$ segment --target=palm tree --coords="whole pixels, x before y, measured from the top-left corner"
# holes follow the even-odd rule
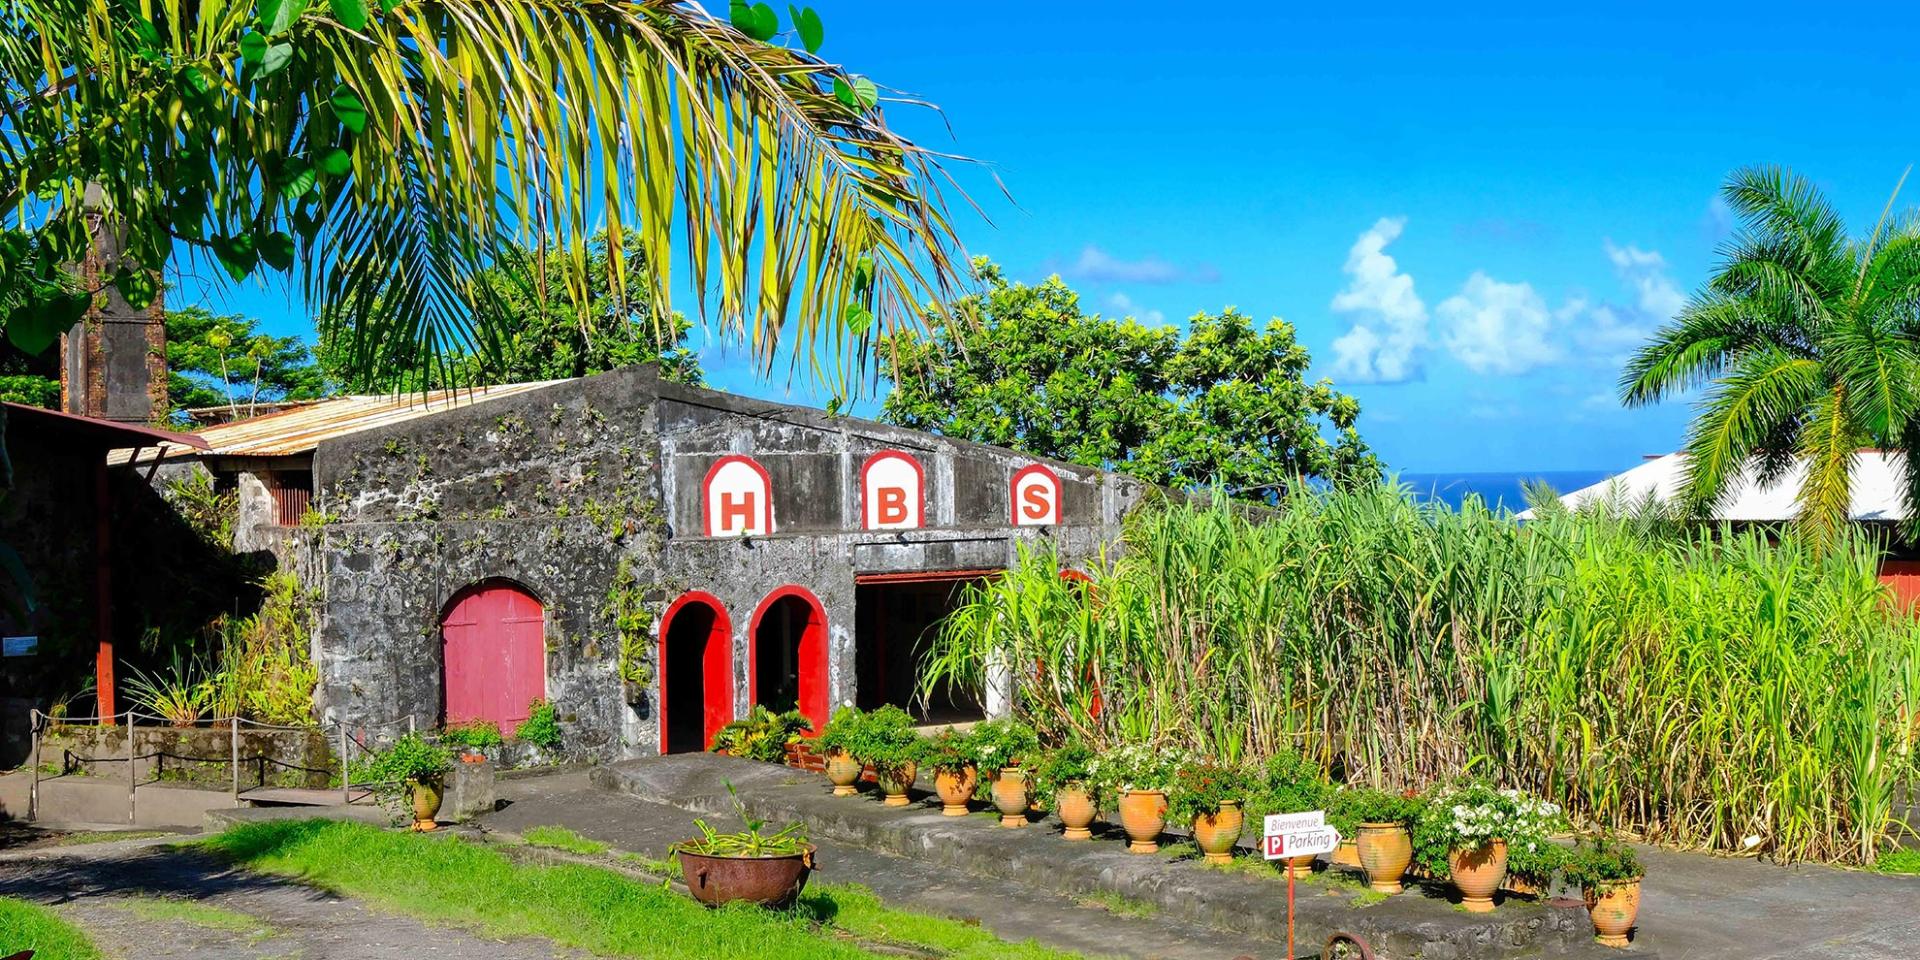
[[[0,306],[15,342],[50,341],[95,290],[48,296],[46,265],[80,261],[90,211],[121,231],[134,258],[110,279],[135,306],[151,301],[165,266],[245,279],[264,267],[290,276],[312,306],[350,317],[355,365],[371,373],[428,358],[491,350],[500,334],[474,311],[474,279],[513,241],[574,262],[567,276],[584,277],[590,236],[603,232],[614,255],[598,259],[617,274],[637,251],[652,268],[646,283],[657,317],[670,317],[670,293],[692,291],[710,328],[749,347],[765,369],[787,350],[813,360],[838,383],[869,366],[874,337],[920,319],[919,304],[948,293],[961,260],[942,191],[942,159],[889,128],[875,84],[817,56],[825,31],[812,9],[797,10],[785,36],[770,5],[734,2],[728,23],[683,0],[12,0],[0,15]],[[584,281],[556,294],[585,305]]]
[[[1729,178],[1722,195],[1741,223],[1740,233],[1722,250],[1723,264],[1676,318],[1636,352],[1621,376],[1622,399],[1629,407],[1652,403],[1700,387],[1707,388],[1685,442],[1687,506],[1702,513],[1723,501],[1748,466],[1763,485],[1779,481],[1800,461],[1806,473],[1798,494],[1797,524],[1819,548],[1831,544],[1850,519],[1852,467],[1861,448],[1899,450],[1905,459],[1909,534],[1920,519],[1920,305],[1920,220],[1893,212],[1893,197],[1870,237],[1853,239],[1828,200],[1807,180],[1781,167],[1739,170]]]

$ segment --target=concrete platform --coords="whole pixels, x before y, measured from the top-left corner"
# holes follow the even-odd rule
[[[824,777],[751,761],[698,754],[618,763],[591,772],[594,783],[649,802],[669,804],[703,816],[732,819],[726,786],[731,782],[751,814],[776,822],[805,821],[813,836],[944,866],[977,878],[995,878],[1070,897],[1117,895],[1154,905],[1161,916],[1270,941],[1286,929],[1285,883],[1210,869],[1197,864],[1126,853],[1123,844],[1111,838],[1076,844],[1062,839],[1055,824],[1043,821],[1020,830],[1003,829],[990,817],[947,818],[923,798],[911,808],[885,808],[874,797],[834,798]],[[1314,946],[1339,929],[1364,935],[1384,960],[1474,960],[1478,958],[1555,957],[1618,958],[1622,954],[1595,945],[1582,908],[1511,900],[1490,916],[1460,912],[1435,889],[1419,889],[1367,906],[1353,906],[1348,896],[1329,896],[1324,885],[1301,884],[1297,893],[1298,943]],[[1644,946],[1631,955],[1650,956]]]

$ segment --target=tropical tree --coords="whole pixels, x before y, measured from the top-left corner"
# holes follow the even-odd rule
[[[1892,197],[1871,235],[1854,239],[1830,202],[1810,181],[1782,167],[1756,167],[1731,174],[1722,193],[1742,228],[1723,251],[1723,263],[1674,320],[1635,353],[1620,379],[1623,401],[1630,406],[1649,404],[1704,386],[1699,413],[1686,436],[1685,500],[1688,508],[1702,513],[1725,500],[1748,467],[1762,484],[1776,483],[1803,462],[1797,521],[1817,546],[1831,545],[1850,517],[1853,464],[1864,447],[1898,450],[1906,462],[1909,533],[1920,513],[1920,219],[1895,211]]]
[[[231,417],[251,416],[260,401],[316,399],[328,393],[328,382],[300,336],[275,336],[260,331],[258,319],[240,314],[217,315],[199,306],[166,312],[168,395],[175,421],[186,421],[188,410],[223,406]]]
[[[1296,341],[1292,325],[1276,318],[1262,328],[1238,310],[1193,316],[1185,330],[1087,314],[1073,290],[1056,276],[1036,285],[1009,283],[994,265],[981,258],[973,264],[983,287],[952,308],[959,320],[922,335],[906,330],[883,339],[882,352],[892,358],[895,382],[880,414],[888,422],[1121,472],[1168,486],[1220,485],[1243,496],[1269,500],[1300,476],[1344,482],[1378,480],[1381,465],[1355,430],[1360,404],[1325,380],[1307,381],[1310,353]]]
[[[940,159],[888,127],[876,84],[818,56],[825,31],[812,9],[793,9],[788,34],[768,4],[733,2],[729,24],[684,0],[14,0],[0,8],[0,302],[11,342],[37,354],[111,283],[137,309],[156,297],[162,269],[185,257],[242,281],[261,272],[289,277],[310,302],[348,317],[353,364],[366,372],[497,348],[502,332],[476,320],[474,280],[514,238],[575,265],[566,298],[584,305],[589,235],[604,228],[615,291],[631,249],[647,258],[647,300],[664,309],[674,290],[693,290],[714,332],[743,341],[766,368],[783,355],[838,358],[815,371],[840,374],[867,369],[871,337],[919,321],[919,305],[947,290],[956,246],[942,194]],[[103,230],[124,254],[75,279],[64,265],[82,261]]]

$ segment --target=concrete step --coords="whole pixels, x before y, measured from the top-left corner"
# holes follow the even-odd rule
[[[1076,897],[1109,893],[1147,902],[1176,918],[1271,940],[1286,935],[1287,885],[1282,879],[1213,870],[1195,863],[1130,853],[1112,838],[1074,844],[1061,838],[1055,821],[1040,821],[1018,830],[1003,829],[990,816],[944,817],[923,796],[910,808],[884,808],[876,797],[834,798],[823,776],[742,759],[690,754],[618,763],[592,771],[594,783],[647,801],[672,805],[706,817],[732,819],[729,784],[750,814],[777,824],[804,821],[812,835],[871,850],[936,863],[979,877],[1009,880]],[[1337,931],[1355,932],[1369,941],[1380,960],[1475,960],[1479,958],[1551,957],[1618,958],[1620,954],[1594,944],[1584,908],[1510,900],[1491,915],[1466,914],[1447,901],[1440,887],[1410,888],[1407,893],[1365,906],[1356,906],[1349,889],[1322,883],[1300,883],[1295,891],[1298,943],[1316,945]]]

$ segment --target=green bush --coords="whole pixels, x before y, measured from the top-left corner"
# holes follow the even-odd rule
[[[1230,802],[1244,802],[1252,791],[1245,770],[1212,764],[1200,763],[1183,766],[1174,777],[1168,796],[1168,814],[1175,822],[1192,824],[1199,817],[1216,815],[1223,805]]]
[[[977,745],[971,737],[960,734],[950,726],[933,737],[922,739],[917,759],[922,767],[931,771],[956,774],[970,767],[978,767]]]
[[[866,713],[850,705],[843,705],[833,711],[826,726],[815,740],[815,747],[823,754],[835,752],[849,752],[857,731],[866,721]]]
[[[976,724],[968,734],[983,779],[990,778],[1004,768],[1022,765],[1038,754],[1040,744],[1037,736],[1030,726],[1014,718],[1008,717],[987,720]]]
[[[1613,884],[1644,877],[1644,869],[1631,848],[1625,844],[1604,835],[1595,835],[1580,842],[1567,859],[1562,869],[1567,882],[1589,892],[1598,892]]]
[[[515,739],[530,743],[547,750],[556,750],[564,740],[555,707],[547,700],[536,700],[529,704],[529,717],[515,728]]]
[[[1094,763],[1097,755],[1083,740],[1070,739],[1057,747],[1042,753],[1031,774],[1035,795],[1050,801],[1063,789],[1071,785],[1077,785],[1088,791],[1094,803],[1099,806],[1103,798]]]
[[[871,766],[883,777],[901,771],[907,764],[918,761],[921,737],[913,728],[913,721],[905,711],[895,705],[885,705],[860,717],[847,734],[848,740],[844,747],[856,760]]]
[[[1420,817],[1424,805],[1419,799],[1394,792],[1371,788],[1353,788],[1336,791],[1333,795],[1328,817],[1344,836],[1352,838],[1361,824],[1398,824],[1410,826]]]
[[[1334,789],[1318,766],[1292,750],[1283,750],[1270,757],[1262,768],[1247,802],[1249,819],[1258,821],[1270,814],[1301,813],[1328,809]],[[1351,830],[1341,832],[1350,836]]]
[[[505,741],[497,723],[490,720],[474,720],[466,722],[450,725],[443,729],[437,737],[440,744],[450,747],[465,747],[477,749],[484,749],[501,746]]]
[[[442,746],[430,743],[418,733],[408,733],[398,738],[393,744],[366,757],[354,764],[352,772],[354,781],[359,783],[396,784],[409,780],[429,779],[441,776],[452,766],[454,759],[452,752]]]
[[[784,761],[786,745],[799,739],[809,725],[807,718],[797,710],[777,714],[763,705],[755,704],[746,717],[730,722],[715,733],[710,749],[716,752],[724,750],[730,755],[767,762],[778,763]]]

